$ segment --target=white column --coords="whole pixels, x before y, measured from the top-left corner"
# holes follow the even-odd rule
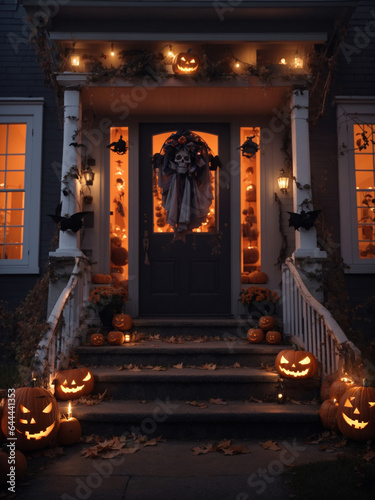
[[[300,186],[311,185],[310,166],[309,135],[308,112],[309,100],[308,91],[294,90],[291,99],[291,122],[292,144],[293,168],[293,176]],[[315,226],[308,230],[301,228],[295,232],[295,250],[293,254],[295,259],[308,257],[319,258],[326,258],[326,252],[320,250],[317,246],[317,239]],[[311,190],[302,189],[297,187],[296,182],[293,182],[293,212],[300,213],[302,209],[306,211],[314,210],[311,204],[308,207],[301,205],[304,200],[311,198]]]
[[[63,146],[61,182],[61,201],[62,203],[61,216],[70,216],[75,213],[81,211],[79,206],[80,190],[79,181],[71,176],[72,167],[77,166],[79,173],[81,170],[81,156],[79,147],[75,147],[69,144],[75,142],[80,143],[80,138],[76,131],[81,129],[81,115],[80,92],[77,90],[65,90],[64,95],[64,123]],[[59,232],[59,246],[55,253],[56,256],[77,256],[82,254],[79,248],[79,231],[75,233],[69,230]]]

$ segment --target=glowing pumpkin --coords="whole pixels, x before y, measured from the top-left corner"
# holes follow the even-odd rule
[[[60,421],[60,414],[58,405],[56,400],[48,390],[38,387],[34,387],[32,382],[29,387],[23,387],[15,389],[14,422],[15,432],[14,436],[9,436],[8,419],[8,402],[6,400],[1,423],[3,433],[6,437],[16,437],[16,448],[22,451],[26,451],[39,449],[51,444],[57,434]]]
[[[10,466],[15,467],[14,471],[16,480],[17,479],[21,478],[25,473],[27,469],[27,462],[26,458],[23,453],[19,450],[15,450],[14,455],[11,456],[6,453],[0,451],[0,483],[5,482],[9,479],[10,470]],[[12,462],[10,464],[9,458]]]
[[[56,384],[55,387],[55,394],[57,399],[62,400],[78,399],[92,392],[94,385],[94,380],[92,372],[86,368],[71,368],[69,369],[63,370],[57,373],[55,377]]]
[[[339,429],[344,436],[354,440],[371,440],[375,439],[375,388],[367,386],[367,381],[364,381],[364,386],[353,387],[347,390],[340,400],[337,415],[337,422]]]
[[[275,325],[275,318],[272,316],[261,316],[259,319],[259,326],[262,330],[266,332],[273,329]]]
[[[251,246],[249,247],[244,249],[243,252],[243,259],[245,264],[254,264],[258,261],[259,257],[259,251],[257,247]]]
[[[103,334],[99,333],[95,333],[90,336],[90,344],[93,346],[101,346],[104,344],[105,340]]]
[[[290,350],[283,350],[277,355],[275,363],[276,370],[284,377],[294,379],[304,379],[313,377],[317,371],[318,365],[316,357],[311,352],[300,350],[288,349]]]
[[[199,65],[199,57],[194,53],[189,51],[187,52],[183,52],[176,55],[173,60],[172,65],[172,69],[175,74],[184,75],[190,75],[194,74],[198,71]]]
[[[112,282],[112,278],[110,275],[106,274],[102,274],[98,273],[100,274],[94,274],[92,277],[92,282],[96,284],[109,284]]]
[[[107,336],[107,340],[108,344],[113,345],[122,345],[124,342],[124,335],[122,331],[110,331]]]
[[[334,399],[338,402],[339,402],[341,398],[346,391],[353,386],[353,382],[351,380],[345,379],[340,379],[342,380],[337,380],[332,383],[329,389],[329,397],[330,399]]]
[[[319,416],[322,426],[326,429],[336,432],[338,429],[337,419],[338,403],[331,399],[326,399],[320,407],[319,412]]]
[[[266,343],[271,344],[280,344],[282,339],[281,334],[280,332],[271,330],[266,333]]]
[[[121,314],[121,313],[115,315],[112,320],[112,324],[115,328],[119,330],[124,331],[130,330],[132,326],[132,318],[130,315],[126,314]]]
[[[264,333],[262,329],[258,328],[252,328],[248,330],[247,335],[247,340],[251,343],[261,343],[264,339]]]

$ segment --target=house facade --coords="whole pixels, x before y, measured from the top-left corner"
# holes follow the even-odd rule
[[[340,243],[341,255],[350,268],[346,275],[349,291],[359,300],[358,285],[366,296],[370,294],[375,253],[373,212],[375,195],[374,165],[374,17],[370,2],[345,1],[229,2],[184,1],[175,3],[150,1],[126,2],[74,1],[38,2],[23,0],[20,5],[12,1],[4,3],[3,33],[5,77],[1,78],[0,110],[2,175],[0,252],[1,299],[19,301],[43,271],[48,259],[63,259],[84,255],[91,260],[93,274],[110,274],[114,282],[129,287],[127,311],[135,317],[194,317],[237,318],[244,312],[238,298],[242,287],[249,285],[250,274],[260,270],[268,275],[267,288],[280,291],[280,265],[289,255],[296,259],[324,259],[332,246]],[[301,221],[301,213],[317,210],[332,236],[327,240],[319,239],[312,219]],[[290,185],[280,189],[278,179],[284,173]],[[299,214],[297,227],[289,224],[290,213]],[[26,41],[30,33],[35,42],[37,57]],[[58,231],[56,224],[62,216],[67,229]]]

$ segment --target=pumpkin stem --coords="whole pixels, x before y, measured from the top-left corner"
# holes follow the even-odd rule
[[[36,378],[32,378],[29,384],[29,387],[36,387],[35,382],[36,382]]]
[[[368,380],[365,378],[363,380],[363,387],[370,387]]]

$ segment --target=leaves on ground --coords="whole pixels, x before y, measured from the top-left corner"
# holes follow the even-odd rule
[[[154,438],[150,439],[146,436],[137,436],[133,434],[129,436],[112,437],[114,438],[98,442],[95,435],[89,436],[97,443],[92,446],[81,451],[80,454],[86,458],[93,458],[112,459],[119,455],[130,454],[135,453],[144,447],[151,446],[156,446],[159,441],[161,441],[161,437]]]
[[[179,369],[183,369],[184,365],[183,367],[183,362],[180,363],[175,365],[173,365],[173,368]]]
[[[231,440],[226,440],[226,439],[216,444],[205,444],[204,447],[198,446],[192,449],[194,456],[205,454],[212,452],[218,452],[223,454],[227,456],[242,454],[247,454],[251,453],[247,447],[243,445],[238,445],[236,446],[232,444]]]
[[[249,403],[247,402],[263,403],[263,401],[254,397],[251,395],[248,401],[245,402]]]
[[[156,366],[151,369],[154,371],[163,371],[167,370],[167,368],[162,366]]]
[[[261,363],[261,369],[266,370],[264,371],[275,372],[276,370],[274,365],[268,365],[268,363]]]
[[[241,365],[237,362],[235,362],[232,367],[235,368],[241,368]]]
[[[204,370],[209,370],[211,371],[216,370],[217,365],[212,363],[207,363],[203,365],[200,368]]]
[[[263,448],[267,450],[278,451],[281,449],[276,442],[269,440],[265,441],[267,442],[261,442],[259,443]]]
[[[186,404],[191,406],[195,406],[201,408],[208,408],[208,405],[204,403],[200,403],[196,401],[186,401]]]
[[[81,405],[79,404],[90,406],[96,405],[101,403],[103,401],[110,400],[113,398],[107,393],[107,389],[101,394],[93,395],[91,394],[71,401],[72,405]]]
[[[217,405],[227,405],[228,403],[224,401],[220,398],[210,398],[209,401],[209,403]]]

